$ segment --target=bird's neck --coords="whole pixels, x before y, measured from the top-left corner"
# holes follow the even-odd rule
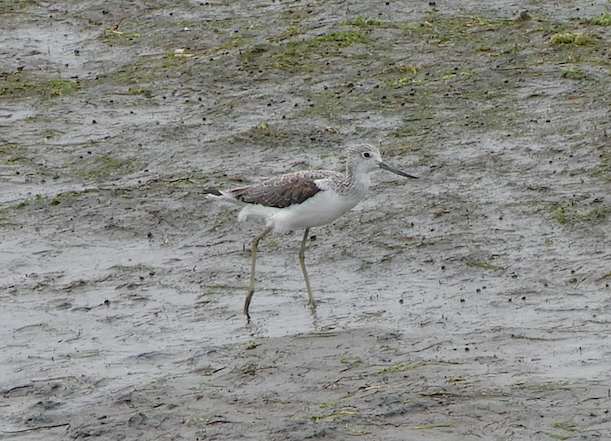
[[[346,182],[348,186],[353,188],[353,191],[364,195],[368,190],[371,184],[371,181],[369,173],[364,173],[354,169],[350,167],[347,167],[346,172]]]

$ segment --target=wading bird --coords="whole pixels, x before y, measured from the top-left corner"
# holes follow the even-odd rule
[[[285,174],[274,177],[257,184],[225,191],[214,188],[208,188],[203,192],[243,207],[237,219],[241,221],[251,216],[263,218],[267,226],[252,242],[250,282],[244,305],[244,313],[250,323],[249,307],[255,288],[255,275],[256,257],[260,240],[271,231],[280,232],[301,229],[305,229],[299,253],[299,259],[309,298],[309,304],[314,308],[316,304],[312,293],[305,263],[305,248],[310,228],[329,224],[357,205],[365,196],[370,186],[370,172],[380,168],[408,178],[417,179],[417,177],[395,169],[383,162],[379,150],[371,145],[360,145],[347,148],[346,161],[346,170],[344,174],[327,170],[309,170]]]

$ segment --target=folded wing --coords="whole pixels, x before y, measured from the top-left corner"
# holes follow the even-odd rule
[[[326,178],[325,173],[319,173],[312,171],[288,174],[273,178],[256,185],[239,188],[231,190],[232,195],[239,201],[244,203],[261,205],[269,207],[284,208],[294,204],[300,204],[314,195],[323,190],[317,185],[316,180]]]

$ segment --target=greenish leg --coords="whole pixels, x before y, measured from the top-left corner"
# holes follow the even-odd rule
[[[314,309],[316,306],[316,302],[313,296],[311,289],[306,267],[305,262],[305,248],[309,233],[309,228],[306,228],[304,234],[299,254],[299,259],[304,278],[309,298],[309,305]]]
[[[251,247],[251,267],[250,282],[248,291],[246,296],[243,310],[248,322],[250,322],[249,308],[251,300],[255,290],[255,278],[256,256],[258,249],[258,245],[260,240],[269,233],[272,229],[270,226],[261,233],[254,238]]]

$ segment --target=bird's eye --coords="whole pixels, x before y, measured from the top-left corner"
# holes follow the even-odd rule
[[[367,152],[364,152],[362,156],[365,158],[369,158],[371,157],[371,153]]]

